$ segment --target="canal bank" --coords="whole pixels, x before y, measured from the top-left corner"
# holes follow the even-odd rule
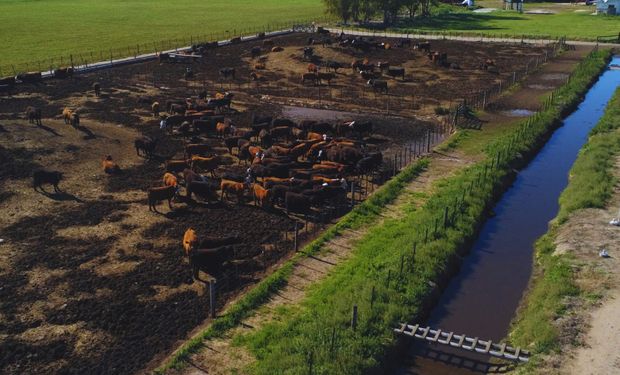
[[[617,328],[620,324],[620,316],[617,312],[620,299],[620,268],[618,252],[620,245],[620,228],[610,224],[611,219],[619,216],[620,197],[619,174],[620,160],[620,90],[618,88],[603,117],[591,132],[587,143],[582,149],[570,173],[570,182],[560,197],[560,210],[546,234],[537,242],[535,274],[530,290],[510,334],[516,343],[534,343],[543,355],[537,356],[534,361],[523,369],[522,373],[538,373],[548,369],[553,369],[562,374],[612,374],[620,371],[618,356],[620,345]],[[608,251],[610,257],[601,257],[599,253],[604,249]]]
[[[620,72],[607,70],[590,89],[577,109],[563,121],[563,126],[557,130],[528,166],[518,173],[512,186],[501,198],[492,211],[494,215],[483,226],[469,256],[465,258],[459,273],[449,284],[427,321],[429,326],[441,329],[446,332],[465,333],[471,336],[498,341],[506,336],[512,319],[530,277],[534,241],[546,232],[548,223],[558,212],[558,198],[568,181],[568,173],[580,149],[586,141],[588,133],[600,118],[607,103],[620,82]],[[412,357],[406,364],[397,370],[395,374],[467,374],[488,372],[494,365],[488,361],[490,357],[422,343],[414,343],[409,352]]]

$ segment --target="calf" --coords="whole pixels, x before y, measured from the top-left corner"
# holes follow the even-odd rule
[[[32,123],[38,125],[42,125],[41,120],[41,109],[32,106],[28,106],[26,110],[26,116],[28,119],[29,123]]]
[[[170,210],[173,210],[172,203],[172,199],[176,196],[177,192],[177,187],[173,186],[168,186],[164,187],[148,188],[148,197],[149,211],[158,212],[156,206],[159,201],[167,200]]]
[[[33,173],[33,187],[36,192],[39,189],[44,192],[45,192],[41,186],[44,184],[49,184],[53,185],[55,193],[61,191],[58,186],[59,182],[63,179],[63,173],[56,171],[52,171],[38,170]]]
[[[121,172],[121,170],[119,166],[113,161],[111,155],[106,155],[102,161],[102,165],[103,171],[107,174],[117,174]]]

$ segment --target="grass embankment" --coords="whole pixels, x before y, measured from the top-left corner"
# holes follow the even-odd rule
[[[204,346],[204,341],[211,338],[218,337],[228,330],[238,325],[241,321],[254,313],[255,309],[265,302],[277,291],[285,285],[295,265],[300,259],[319,253],[325,243],[337,236],[347,229],[356,229],[373,221],[387,205],[397,198],[407,184],[423,171],[428,165],[428,159],[420,159],[405,168],[396,176],[380,188],[367,199],[347,214],[315,240],[306,246],[296,255],[275,272],[263,280],[238,301],[232,305],[205,330],[187,342],[162,366],[155,372],[164,373],[167,368],[181,368],[190,355]]]
[[[459,7],[441,6],[433,17],[426,19],[415,19],[410,22],[406,21],[397,29],[402,32],[419,33],[429,32],[469,34],[477,36],[482,35],[500,37],[521,37],[537,39],[544,38],[555,39],[561,37],[566,37],[570,40],[596,41],[597,36],[608,35],[617,35],[620,30],[620,23],[617,16],[591,15],[595,10],[593,6],[547,6],[535,3],[525,3],[525,11],[532,9],[544,9],[558,12],[554,14],[530,14],[499,10],[488,13],[476,13]],[[502,8],[503,3],[498,2],[487,5]]]
[[[553,99],[545,102],[545,108],[534,117],[520,123],[486,145],[487,158],[462,170],[454,176],[438,182],[432,194],[422,207],[405,210],[404,216],[396,220],[386,220],[382,225],[372,228],[354,248],[350,259],[336,268],[325,280],[313,286],[305,300],[298,306],[282,309],[276,320],[256,332],[237,339],[237,345],[246,345],[258,360],[246,371],[257,374],[299,374],[312,372],[316,374],[359,374],[371,368],[381,366],[387,351],[396,343],[392,330],[399,322],[420,319],[424,316],[438,291],[437,283],[444,284],[484,218],[486,211],[514,175],[513,168],[519,166],[542,145],[553,129],[561,123],[561,119],[580,102],[582,96],[604,67],[610,53],[606,51],[593,53],[577,67],[569,83],[554,92]],[[357,305],[359,319],[356,331],[350,328],[353,305]]]
[[[156,48],[172,48],[189,44],[190,39],[232,36],[244,31],[270,26],[273,30],[286,23],[290,24],[295,20],[311,21],[324,16],[323,5],[320,0],[269,0],[258,2],[251,0],[212,0],[204,1],[182,0],[169,1],[163,0],[43,0],[39,1],[19,0],[2,0],[0,4],[0,45],[4,46],[0,59],[0,66],[5,74],[12,73],[9,69],[11,64],[17,69],[25,67],[25,63],[54,58],[54,65],[59,64],[59,57],[63,55],[66,66],[70,54],[74,54],[74,60],[81,63],[81,59],[92,60],[110,59],[110,49],[115,57],[133,56],[139,43],[140,53],[151,52]],[[38,69],[38,64],[32,62],[29,69]],[[40,67],[47,69],[51,62]]]
[[[570,254],[554,255],[556,237],[559,229],[568,219],[572,212],[586,208],[604,208],[611,196],[616,182],[613,171],[615,161],[620,152],[620,88],[609,103],[605,113],[596,126],[592,129],[588,142],[581,150],[571,170],[569,184],[559,198],[560,209],[556,218],[552,221],[548,232],[536,242],[536,270],[531,289],[515,322],[511,336],[513,341],[523,346],[531,346],[536,353],[547,353],[559,349],[559,334],[554,323],[566,310],[566,297],[577,296],[582,292],[575,282],[576,278],[575,270],[572,266],[573,260]],[[537,361],[533,360],[524,370],[531,371],[535,369]]]

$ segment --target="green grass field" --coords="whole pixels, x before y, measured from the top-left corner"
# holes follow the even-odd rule
[[[535,10],[545,10],[555,12],[555,14],[520,14],[514,11],[496,11],[489,13],[475,13],[462,8],[448,7],[439,8],[435,17],[426,20],[416,19],[408,25],[403,25],[402,29],[408,29],[472,33],[492,35],[531,36],[543,36],[560,37],[564,36],[572,40],[596,40],[596,36],[607,35],[618,35],[620,31],[620,17],[616,16],[591,15],[596,9],[592,6],[581,6],[565,4],[533,3],[526,3],[524,7],[525,12]],[[500,1],[493,0],[476,3],[486,8],[497,8],[501,9],[502,5]]]
[[[271,24],[271,28],[298,20],[310,21],[324,17],[322,0],[203,0],[97,0],[1,0],[0,5],[0,43],[5,51],[0,56],[0,68],[13,64],[17,67],[26,62],[75,54],[76,60],[91,58],[85,53],[106,51],[109,59],[109,50],[113,47],[115,55],[128,55],[127,48],[136,49],[138,44],[151,51],[156,47],[152,43],[181,38],[189,42],[191,36],[226,35],[227,29],[232,36],[243,31],[253,31]]]

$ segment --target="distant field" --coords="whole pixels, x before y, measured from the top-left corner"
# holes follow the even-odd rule
[[[452,7],[443,9],[433,18],[426,20],[415,20],[410,26],[406,25],[401,29],[427,30],[505,35],[547,36],[558,37],[565,36],[569,39],[578,40],[596,40],[596,36],[607,35],[617,35],[620,31],[620,16],[597,16],[591,15],[595,10],[595,6],[543,3],[526,3],[524,7],[525,11],[542,10],[557,12],[553,14],[520,14],[514,11],[497,11],[489,13],[476,13],[459,8]],[[495,0],[476,2],[485,8],[502,8],[502,2]]]
[[[107,51],[111,48],[137,49],[137,43],[154,48],[152,43],[170,39],[183,38],[189,40],[191,36],[217,34],[244,30],[297,20],[310,21],[324,16],[322,0],[88,0],[0,0],[0,44],[3,48],[0,58],[0,68],[12,64],[17,67],[26,62],[79,53]]]

